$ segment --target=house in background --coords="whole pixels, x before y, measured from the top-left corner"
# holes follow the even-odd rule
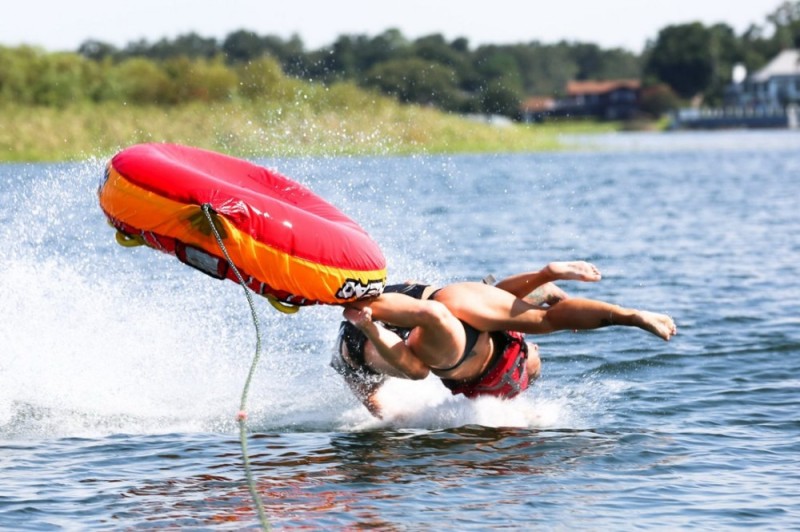
[[[748,76],[741,65],[734,68],[734,82],[726,88],[724,99],[724,107],[716,109],[708,108],[691,108],[679,110],[672,115],[671,128],[678,129],[762,128],[800,128],[800,50],[789,49],[781,52],[762,68]]]
[[[562,115],[567,114],[571,116],[589,116],[609,120],[625,120],[633,118],[637,115],[641,91],[641,81],[629,79],[627,80],[618,80],[596,81],[592,80],[580,81],[568,81],[566,88],[566,97],[558,101],[557,107]]]
[[[628,120],[636,117],[639,113],[639,106],[641,95],[641,81],[632,79],[622,80],[595,80],[569,81],[566,86],[565,96],[556,100],[546,97],[530,97],[523,102],[521,109],[522,118],[526,122],[540,122],[549,117],[597,118],[607,120]]]
[[[778,107],[783,108],[791,104],[800,104],[800,49],[788,49],[782,51],[765,66],[740,82],[729,85],[726,95],[726,104],[744,107]]]
[[[526,99],[522,102],[521,109],[522,120],[527,123],[538,123],[543,122],[545,118],[552,113],[556,106],[556,102],[554,98],[545,96],[533,96]]]

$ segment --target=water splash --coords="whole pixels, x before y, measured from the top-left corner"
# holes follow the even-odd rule
[[[0,434],[7,436],[90,436],[117,432],[144,433],[179,431],[235,431],[235,413],[255,340],[246,303],[235,283],[214,281],[149,248],[125,249],[115,245],[113,235],[97,205],[96,190],[105,161],[91,160],[78,164],[44,165],[11,165],[1,168],[4,216],[0,236],[7,257],[0,263],[0,346]],[[391,381],[386,387],[387,418],[376,421],[358,404],[328,364],[340,315],[335,307],[306,308],[295,316],[278,315],[263,301],[259,311],[265,333],[264,359],[256,374],[250,398],[250,421],[254,430],[361,430],[384,426],[438,428],[474,424],[493,426],[550,426],[568,422],[573,414],[567,398],[529,393],[510,403],[489,399],[474,401],[452,396],[435,378],[424,382]],[[436,265],[422,262],[415,247],[426,222],[408,213],[414,207],[405,196],[389,194],[374,183],[377,163],[385,174],[391,162],[366,159],[302,159],[286,162],[286,174],[294,176],[359,221],[384,248],[394,280],[417,278],[440,283],[446,279]],[[442,158],[419,162],[420,175],[404,177],[423,191],[431,174],[453,171]]]

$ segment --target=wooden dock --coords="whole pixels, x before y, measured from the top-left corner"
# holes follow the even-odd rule
[[[747,108],[743,107],[684,109],[679,110],[671,114],[670,129],[724,129],[775,128],[796,129],[800,128],[800,108],[796,105],[790,105],[786,107],[761,107]]]

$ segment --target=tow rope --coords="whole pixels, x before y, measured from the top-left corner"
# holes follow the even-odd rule
[[[257,491],[251,469],[247,446],[247,428],[246,424],[247,416],[246,408],[250,385],[261,354],[261,337],[260,326],[253,299],[244,279],[230,257],[212,216],[212,211],[209,204],[202,204],[202,210],[207,219],[222,252],[243,289],[248,302],[254,327],[256,332],[256,350],[242,392],[239,410],[236,417],[239,426],[240,440],[246,477],[250,493],[256,508],[261,525],[264,530],[270,530],[270,525],[261,498]]]

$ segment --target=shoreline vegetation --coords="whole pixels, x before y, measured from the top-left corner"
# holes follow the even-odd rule
[[[180,57],[158,61],[136,57],[117,62],[92,60],[74,53],[47,53],[31,47],[0,48],[0,162],[54,162],[106,158],[128,145],[146,142],[169,142],[189,145],[242,157],[383,155],[551,151],[563,148],[561,134],[619,130],[620,124],[589,121],[549,121],[545,124],[522,124],[498,113],[485,110],[446,110],[430,103],[403,102],[374,88],[365,88],[353,81],[315,82],[286,75],[277,61],[266,55],[240,65],[227,65],[220,56],[211,59]]]
[[[587,121],[552,122],[545,124],[489,123],[476,118],[446,113],[432,108],[400,104],[390,99],[354,89],[348,92],[348,103],[322,101],[299,93],[293,102],[281,105],[265,102],[189,103],[175,106],[133,105],[112,102],[75,104],[61,108],[42,106],[0,106],[0,162],[53,162],[86,160],[95,157],[105,158],[128,145],[145,142],[170,142],[190,145],[241,157],[382,155],[554,151],[567,148],[560,136],[567,134],[584,134],[620,131],[622,124]]]
[[[641,55],[618,48],[603,49],[593,43],[561,41],[553,44],[537,42],[472,47],[465,36],[449,41],[439,33],[408,40],[397,28],[375,35],[340,35],[331,45],[308,51],[298,36],[287,39],[238,29],[220,40],[191,33],[150,43],[140,39],[122,48],[90,38],[74,52],[49,52],[34,46],[0,47],[0,162],[65,161],[107,156],[129,145],[142,142],[182,143],[242,157],[376,155],[552,151],[571,147],[564,135],[638,129],[663,130],[667,112],[687,103],[717,106],[723,103],[735,69],[754,72],[783,49],[800,46],[800,0],[781,2],[762,26],[753,25],[740,36],[724,22],[708,27],[698,22],[665,26]],[[520,124],[526,100],[562,98],[571,80],[635,80],[642,85],[637,108],[607,116],[633,116],[635,123],[612,123],[576,118],[575,113],[604,115],[598,111],[574,110],[568,119],[552,112],[542,124]]]

